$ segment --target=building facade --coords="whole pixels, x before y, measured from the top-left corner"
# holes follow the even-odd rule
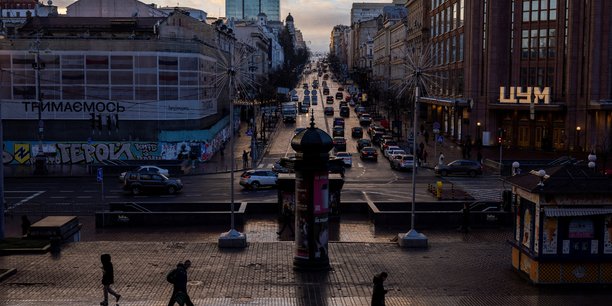
[[[458,140],[464,140],[468,136],[484,145],[493,145],[500,140],[506,146],[539,150],[568,150],[609,152],[612,138],[612,91],[611,62],[612,40],[610,36],[612,3],[600,0],[582,1],[549,0],[535,1],[508,1],[432,0],[428,16],[430,20],[430,45],[438,84],[423,101],[428,105],[427,121],[441,123],[442,132]]]
[[[239,20],[257,20],[258,13],[265,13],[270,21],[280,21],[280,0],[225,0],[226,16],[228,19],[233,18]]]

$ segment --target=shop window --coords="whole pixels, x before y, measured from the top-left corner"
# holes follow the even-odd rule
[[[598,243],[595,236],[595,229],[592,218],[588,217],[574,217],[569,220],[567,231],[567,239],[564,240],[562,244],[562,254],[581,255],[598,254]]]

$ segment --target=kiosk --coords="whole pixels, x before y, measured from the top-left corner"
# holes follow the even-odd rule
[[[505,179],[512,185],[514,218],[514,235],[510,242],[512,249],[512,267],[535,284],[570,284],[574,283],[605,284],[612,284],[612,180],[585,166],[565,165],[517,175]]]

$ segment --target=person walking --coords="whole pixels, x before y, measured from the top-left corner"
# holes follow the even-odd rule
[[[423,163],[426,164],[427,164],[427,158],[428,154],[426,149],[424,147],[423,152]]]
[[[245,150],[243,150],[242,158],[243,162],[243,168],[247,168],[248,167],[248,163],[249,155],[247,151]]]
[[[110,254],[102,254],[100,258],[101,259],[103,274],[102,280],[103,290],[103,294],[104,300],[99,304],[103,306],[108,306],[108,295],[109,293],[115,297],[117,305],[121,297],[122,296],[115,291],[109,286],[114,283],[114,272],[113,265],[111,261],[111,257]]]
[[[445,158],[442,152],[439,154],[439,158],[438,163],[440,165],[444,165],[444,160]]]
[[[177,264],[177,268],[171,271],[167,276],[167,280],[173,284],[173,290],[168,306],[173,306],[176,302],[181,306],[185,305],[190,306],[194,306],[187,292],[187,280],[188,282],[187,270],[191,265],[191,261],[187,259],[184,263],[180,262]]]
[[[388,276],[387,272],[382,272],[374,276],[373,281],[373,290],[371,302],[371,306],[385,306],[385,296],[388,290],[384,289],[384,282]]]
[[[22,215],[21,220],[21,222],[22,236],[26,237],[29,233],[31,225],[31,223],[27,216],[26,215]]]

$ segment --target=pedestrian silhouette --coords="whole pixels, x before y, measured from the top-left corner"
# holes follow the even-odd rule
[[[282,209],[281,216],[281,220],[282,224],[281,229],[276,233],[280,236],[284,231],[288,227],[291,232],[292,237],[294,234],[294,230],[292,224],[293,214],[289,205],[288,204],[284,204]]]
[[[441,154],[440,152],[439,157],[438,164],[440,165],[444,165],[444,158],[445,158],[442,152]]]
[[[99,304],[103,306],[108,306],[108,295],[109,293],[115,297],[117,305],[121,297],[122,296],[115,291],[109,286],[114,283],[114,272],[113,265],[111,261],[111,257],[110,254],[102,254],[100,258],[101,259],[103,274],[102,280],[103,290],[103,294],[104,300]]]
[[[373,291],[372,295],[371,306],[385,306],[385,296],[388,290],[384,289],[384,282],[388,276],[387,272],[382,272],[374,276],[373,281]]]
[[[184,263],[180,262],[177,264],[177,268],[171,271],[167,276],[167,281],[173,284],[173,290],[168,306],[172,306],[176,303],[180,306],[186,305],[189,306],[194,306],[187,292],[187,280],[188,282],[187,270],[191,265],[191,261],[187,259]]]
[[[427,130],[425,130],[424,135],[425,144],[427,145],[429,140],[428,137],[429,139],[429,134]]]
[[[24,214],[21,218],[21,222],[22,236],[27,236],[29,233],[31,225],[31,223],[27,216],[25,215]]]
[[[248,163],[249,155],[247,151],[245,150],[243,150],[242,158],[243,160],[243,168],[247,168],[248,167]]]

